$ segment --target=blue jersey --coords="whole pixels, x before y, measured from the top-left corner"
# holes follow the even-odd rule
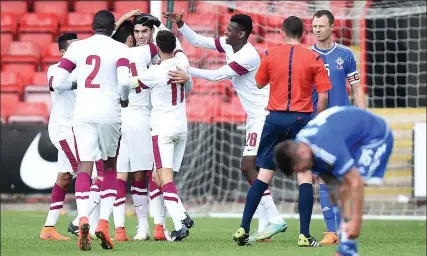
[[[327,107],[351,105],[346,88],[346,82],[348,81],[350,85],[359,82],[360,78],[357,70],[355,58],[351,49],[338,43],[334,43],[333,47],[327,50],[321,50],[315,45],[309,48],[322,56],[321,57],[327,70],[330,81],[332,85],[332,89],[328,91],[328,95],[329,99]],[[313,86],[313,105],[314,109],[313,113],[316,114],[317,110],[318,94]]]
[[[313,169],[313,173],[322,177],[322,175],[333,176],[341,180],[344,175],[355,166],[365,179],[365,183],[381,183],[389,157],[391,153],[393,145],[393,137],[390,128],[387,124],[384,119],[365,110],[352,106],[342,106],[340,107],[333,107],[322,112],[315,118],[308,123],[296,136],[296,141],[304,142],[311,147],[315,161]]]

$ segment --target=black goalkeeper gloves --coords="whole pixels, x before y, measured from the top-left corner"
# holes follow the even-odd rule
[[[161,25],[161,21],[156,17],[152,15],[146,14],[141,15],[148,20],[143,24],[141,25],[146,26],[153,25],[157,27],[159,27]]]

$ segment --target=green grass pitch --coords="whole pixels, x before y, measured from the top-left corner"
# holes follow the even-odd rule
[[[104,251],[95,240],[92,246],[92,250],[88,252],[80,252],[76,245],[77,238],[66,232],[66,228],[70,220],[68,216],[61,216],[57,228],[60,233],[72,237],[72,241],[40,241],[39,236],[40,230],[45,221],[46,213],[38,212],[1,212],[1,256],[17,255],[22,256],[28,255],[45,256],[54,255],[112,255],[116,256],[127,255],[138,255],[173,256],[189,255],[194,256],[200,255],[207,256],[247,256],[252,255],[261,256],[322,255],[334,255],[336,246],[328,246],[320,248],[299,248],[296,243],[299,227],[298,220],[288,220],[288,231],[275,236],[272,243],[256,243],[249,247],[238,247],[232,240],[232,234],[238,229],[240,219],[195,218],[196,226],[190,232],[190,236],[185,240],[177,243],[148,241],[144,242],[116,242],[114,250]],[[364,221],[361,237],[359,239],[359,247],[360,255],[379,256],[409,256],[426,255],[426,223],[422,221],[384,221]],[[324,223],[320,220],[312,220],[311,232],[316,238],[321,239]],[[129,235],[134,235],[136,223],[136,217],[127,217],[126,222]],[[171,230],[172,225],[168,222],[168,226]]]

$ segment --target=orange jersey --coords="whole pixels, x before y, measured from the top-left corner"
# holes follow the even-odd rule
[[[256,81],[258,85],[265,85],[270,83],[270,92],[267,110],[272,111],[311,112],[313,112],[312,97],[313,85],[315,85],[316,90],[320,93],[329,91],[332,87],[328,77],[327,70],[325,69],[323,61],[318,54],[308,49],[301,45],[292,45],[288,44],[282,46],[276,47],[265,52],[258,71],[256,75]]]

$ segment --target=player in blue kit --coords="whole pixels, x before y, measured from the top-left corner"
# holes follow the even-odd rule
[[[351,106],[343,106],[339,107],[333,107],[322,112],[298,133],[295,140],[286,140],[275,147],[275,159],[277,168],[289,176],[294,172],[303,172],[310,170],[324,180],[327,185],[331,199],[339,206],[343,217],[340,227],[340,243],[337,250],[337,256],[357,256],[357,245],[355,239],[359,236],[362,222],[364,194],[364,184],[381,184],[386,170],[387,163],[392,151],[394,139],[390,128],[382,118],[359,108]]]
[[[328,93],[328,108],[335,106],[340,106],[351,105],[347,92],[346,83],[350,84],[355,105],[365,110],[365,97],[357,69],[354,55],[351,49],[347,47],[337,43],[332,40],[332,34],[334,22],[334,16],[329,10],[319,10],[314,14],[312,22],[313,33],[316,35],[317,43],[309,48],[320,55],[328,72],[329,78],[333,88]],[[337,228],[336,223],[340,223],[340,214],[336,206],[330,202],[326,186],[323,181],[319,178],[319,195],[322,211],[325,221],[327,230],[324,234],[324,238],[319,243],[324,245],[338,243]],[[318,96],[317,92],[313,87],[313,105],[314,109],[312,118],[316,115]]]

